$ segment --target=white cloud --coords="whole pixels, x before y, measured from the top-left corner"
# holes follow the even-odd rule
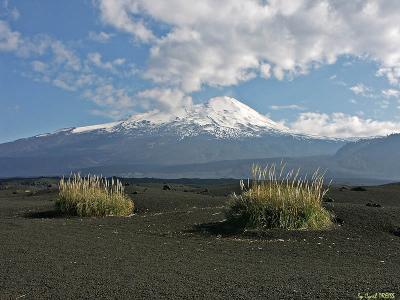
[[[269,64],[265,64],[265,63],[260,66],[260,73],[261,77],[265,79],[269,79],[271,76],[271,66]]]
[[[113,63],[115,65],[120,66],[118,65],[122,65],[124,64],[126,60],[122,58],[118,58],[114,60]]]
[[[162,1],[156,0],[97,0],[103,21],[119,30],[130,33],[139,40],[150,43],[151,47],[149,66],[146,72],[146,77],[158,83],[176,87],[188,93],[199,90],[203,85],[218,86],[235,85],[259,75],[268,78],[271,73],[262,71],[262,65],[269,65],[273,75],[280,80],[307,73],[311,69],[323,64],[332,64],[342,55],[353,56],[376,61],[380,67],[379,74],[388,78],[392,84],[397,84],[400,77],[400,31],[398,25],[400,10],[400,2],[396,0],[359,0],[349,1],[327,0],[323,1],[301,0],[272,0],[268,1],[242,0],[201,1],[179,0]],[[149,18],[165,25],[171,29],[165,34],[157,36],[146,23]]]
[[[41,61],[36,60],[31,63],[32,65],[33,70],[37,72],[42,73],[46,72],[48,69],[48,65],[45,63]]]
[[[79,57],[71,50],[66,47],[62,42],[58,41],[53,41],[51,45],[51,49],[53,53],[54,57],[54,61],[59,65],[64,65],[65,69],[70,69],[75,71],[79,71],[81,68],[81,63]]]
[[[399,98],[400,96],[400,90],[394,89],[385,89],[387,90],[383,90],[382,93],[385,96],[383,97],[390,98]]]
[[[102,111],[104,115],[109,115],[110,117],[121,116],[125,116],[130,113],[140,103],[135,97],[135,93],[130,92],[130,87],[119,79],[125,79],[134,75],[137,71],[134,65],[125,61],[127,60],[119,57],[109,61],[105,61],[100,53],[96,52],[90,53],[83,59],[75,50],[64,43],[47,35],[42,34],[33,36],[29,38],[25,37],[18,32],[12,31],[6,22],[0,20],[0,51],[7,51],[13,53],[17,56],[28,61],[32,71],[22,73],[22,75],[30,78],[37,82],[42,82],[53,85],[66,91],[78,93],[82,97],[95,103],[100,107],[96,112]],[[98,69],[102,69],[100,73]]]
[[[118,29],[132,34],[137,38],[142,41],[147,42],[154,39],[153,33],[144,25],[142,20],[137,20],[136,14],[139,13],[136,1],[124,1],[106,0],[102,0],[97,2],[100,9],[102,18],[104,22],[112,24]]]
[[[273,73],[276,79],[281,80],[283,80],[285,75],[284,70],[280,67],[277,66],[273,68]]]
[[[13,8],[12,10],[11,8],[10,14],[12,19],[15,20],[19,19],[20,15],[19,11],[15,8]]]
[[[378,102],[378,103],[382,110],[383,109],[387,109],[389,107],[390,103],[388,100],[382,100]]]
[[[20,14],[16,7],[10,7],[9,2],[8,0],[3,0],[2,4],[0,4],[1,7],[2,5],[2,9],[0,9],[0,17],[7,17],[12,19],[13,20],[17,20],[20,16]]]
[[[372,97],[373,95],[372,91],[373,92],[372,88],[368,87],[361,83],[359,83],[355,85],[350,87],[350,89],[354,94],[366,97]]]
[[[305,110],[305,107],[293,104],[291,105],[273,105],[269,107],[273,110]]]
[[[89,53],[87,57],[88,57],[88,60],[96,66],[100,68],[112,70],[113,68],[113,64],[110,62],[103,62],[102,60],[102,56],[100,53],[96,52],[94,53]]]
[[[104,31],[99,32],[95,32],[91,31],[89,33],[89,39],[96,42],[102,43],[106,43],[110,41],[110,39],[115,35],[111,33],[102,32]]]
[[[100,53],[96,52],[92,52],[87,55],[87,58],[90,63],[99,68],[108,70],[114,73],[116,73],[119,66],[124,65],[125,61],[125,59],[119,58],[115,59],[112,61],[103,61],[102,56]]]
[[[84,92],[84,97],[94,102],[101,107],[107,108],[111,111],[113,111],[112,115],[116,115],[116,112],[119,112],[119,116],[122,116],[126,114],[126,111],[132,109],[135,105],[135,100],[132,96],[128,94],[126,90],[122,88],[117,88],[112,84],[108,84],[104,85],[99,85],[93,89],[89,89]]]
[[[59,78],[57,78],[52,81],[53,85],[62,89],[69,91],[75,91],[76,89],[75,87],[70,85],[66,82]]]
[[[390,89],[382,90],[380,94],[374,91],[372,88],[360,83],[357,84],[349,88],[355,95],[362,96],[367,98],[371,98],[375,99],[375,104],[381,108],[379,109],[385,109],[389,108],[390,105],[389,98],[396,98],[400,96],[400,91],[399,91],[395,89]],[[349,99],[350,103],[355,104],[359,103],[354,99]],[[382,97],[386,99],[381,99]]]
[[[353,99],[350,99],[349,102],[353,104],[357,104],[358,103],[357,100]]]
[[[20,33],[11,30],[7,23],[3,21],[0,20],[0,52],[3,51],[5,52],[14,51],[18,49],[20,41]]]
[[[378,76],[386,76],[390,83],[394,85],[399,85],[400,83],[400,65],[393,65],[395,66],[391,66],[387,67],[388,66],[382,67],[380,68],[377,73]]]
[[[296,132],[321,136],[346,138],[351,137],[356,137],[379,136],[400,132],[400,122],[385,121],[381,121],[370,119],[365,119],[358,116],[354,116],[341,113],[326,114],[311,112],[300,113],[297,119],[289,124],[285,123],[285,126]]]
[[[363,111],[358,111],[354,113],[356,114],[356,115],[361,117],[362,116],[366,115],[365,114],[365,112]]]
[[[110,109],[105,110],[97,109],[93,109],[89,112],[91,112],[91,114],[104,117],[110,118],[116,120],[122,120],[120,119],[127,116],[121,112],[121,110],[109,108]]]
[[[160,109],[168,112],[174,110],[174,111],[183,109],[188,106],[192,105],[192,99],[190,96],[186,96],[181,90],[165,88],[166,89],[158,88],[155,88],[142,91],[137,94],[137,98],[143,101],[143,106],[147,106],[146,109],[151,109],[155,106]]]

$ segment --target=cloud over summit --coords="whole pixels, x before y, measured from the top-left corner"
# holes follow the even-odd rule
[[[309,0],[275,0],[267,1],[245,0],[198,1],[178,0],[165,1],[151,0],[97,0],[103,21],[119,30],[132,34],[137,40],[151,44],[150,56],[146,77],[157,83],[177,87],[187,93],[199,90],[205,85],[212,86],[225,86],[234,85],[258,76],[269,78],[271,74],[278,79],[301,75],[322,64],[332,64],[342,55],[349,55],[377,61],[380,66],[379,74],[387,77],[393,85],[400,82],[400,2],[393,0],[346,1],[340,0],[313,1]],[[170,29],[166,34],[157,35],[146,22],[146,18],[167,25]]]

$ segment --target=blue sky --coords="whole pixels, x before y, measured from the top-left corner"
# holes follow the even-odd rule
[[[105,0],[81,1],[21,0],[0,1],[0,143],[63,128],[108,122],[147,110],[173,111],[194,103],[205,102],[211,97],[227,95],[237,99],[297,132],[343,137],[352,136],[381,135],[400,131],[400,5],[398,1],[355,1],[350,5],[340,1],[275,1],[242,0],[205,1]]]

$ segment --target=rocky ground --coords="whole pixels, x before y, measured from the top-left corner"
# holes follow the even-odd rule
[[[224,210],[230,193],[238,190],[238,182],[227,180],[180,180],[165,182],[158,180],[127,180],[127,192],[135,201],[137,211],[132,217],[83,218],[61,216],[54,212],[54,201],[57,196],[56,178],[0,181],[0,299],[78,299],[82,298],[121,299],[359,299],[370,297],[377,299],[400,299],[400,185],[396,184],[376,187],[356,188],[338,186],[332,188],[325,206],[336,215],[337,225],[330,231],[290,231],[274,230],[262,232],[250,231],[241,232],[224,225]]]

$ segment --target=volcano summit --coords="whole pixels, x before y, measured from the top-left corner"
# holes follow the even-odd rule
[[[118,122],[83,127],[69,128],[0,145],[0,176],[19,176],[60,175],[79,169],[130,165],[134,174],[135,166],[167,166],[227,160],[281,157],[298,157],[316,155],[334,154],[345,142],[339,140],[295,134],[251,108],[235,99],[227,97],[217,97],[204,104],[199,104],[171,113],[155,111],[134,115]]]

